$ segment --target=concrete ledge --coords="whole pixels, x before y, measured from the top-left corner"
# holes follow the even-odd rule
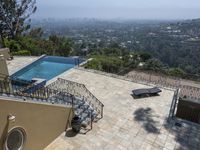
[[[10,53],[10,49],[8,48],[1,48],[0,50],[0,54],[3,55],[6,60],[9,60],[11,58]]]

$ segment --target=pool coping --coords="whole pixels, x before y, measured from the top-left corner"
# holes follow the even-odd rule
[[[70,70],[67,70],[60,74],[47,81],[46,85],[44,86],[46,86],[53,82],[54,80],[55,82],[57,78],[62,75],[73,69],[78,68],[78,67],[83,65],[87,63],[88,61],[88,59],[85,59],[84,61],[79,64],[74,66],[75,67],[68,69]],[[18,68],[9,75],[10,77],[14,75],[16,73],[32,64],[41,59],[49,55],[44,54],[42,55],[33,61],[31,61],[31,62],[26,64],[26,65],[23,66]],[[68,56],[71,58],[81,58],[78,56]],[[61,57],[65,58],[67,57],[59,56],[55,56],[57,57]]]
[[[47,81],[45,87],[54,82],[60,77],[61,77],[65,74],[69,72],[74,69],[76,68],[74,67],[72,68],[71,68],[62,73]]]
[[[37,61],[41,59],[46,56],[48,55],[44,54],[42,55],[33,61],[30,62],[23,66],[18,68],[9,75],[10,76],[14,75],[14,74],[28,66]]]

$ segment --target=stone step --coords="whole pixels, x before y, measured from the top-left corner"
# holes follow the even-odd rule
[[[97,112],[84,100],[82,98],[76,97],[75,98],[73,101],[73,105],[75,112],[75,114],[81,117],[81,121],[83,126],[87,127],[91,122],[92,121],[98,116]],[[55,95],[48,99],[51,101],[55,103],[60,103],[65,104],[71,106],[72,104],[72,100],[70,96],[69,95],[65,95],[58,93],[60,94]],[[91,116],[91,111],[92,113],[92,119]]]

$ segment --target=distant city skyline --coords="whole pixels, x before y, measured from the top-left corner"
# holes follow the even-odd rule
[[[51,0],[37,0],[37,7],[38,7],[37,11],[33,16],[33,18],[43,19],[44,18],[56,18],[60,19],[71,18],[86,18],[109,19],[113,19],[117,18],[126,19],[133,19],[142,20],[147,19],[154,20],[183,19],[187,19],[200,18],[200,0],[166,0],[168,1],[160,0],[57,0],[59,1]]]

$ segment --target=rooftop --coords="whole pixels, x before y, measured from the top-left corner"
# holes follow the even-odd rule
[[[168,150],[175,149],[198,149],[200,146],[200,129],[198,126],[192,125],[186,123],[181,127],[174,125],[174,122],[167,123],[166,119],[167,119],[174,92],[175,91],[163,89],[159,96],[135,99],[131,96],[131,92],[133,89],[144,88],[148,88],[147,85],[140,84],[111,77],[77,69],[72,69],[58,76],[61,78],[84,84],[104,105],[104,118],[93,124],[93,129],[85,135],[86,134],[80,134],[74,135],[70,130],[62,134],[45,149],[48,150],[61,150],[72,149],[76,150],[81,149],[143,149],[164,149]],[[8,62],[9,73],[11,73],[38,58],[36,57],[15,57],[15,59]]]

